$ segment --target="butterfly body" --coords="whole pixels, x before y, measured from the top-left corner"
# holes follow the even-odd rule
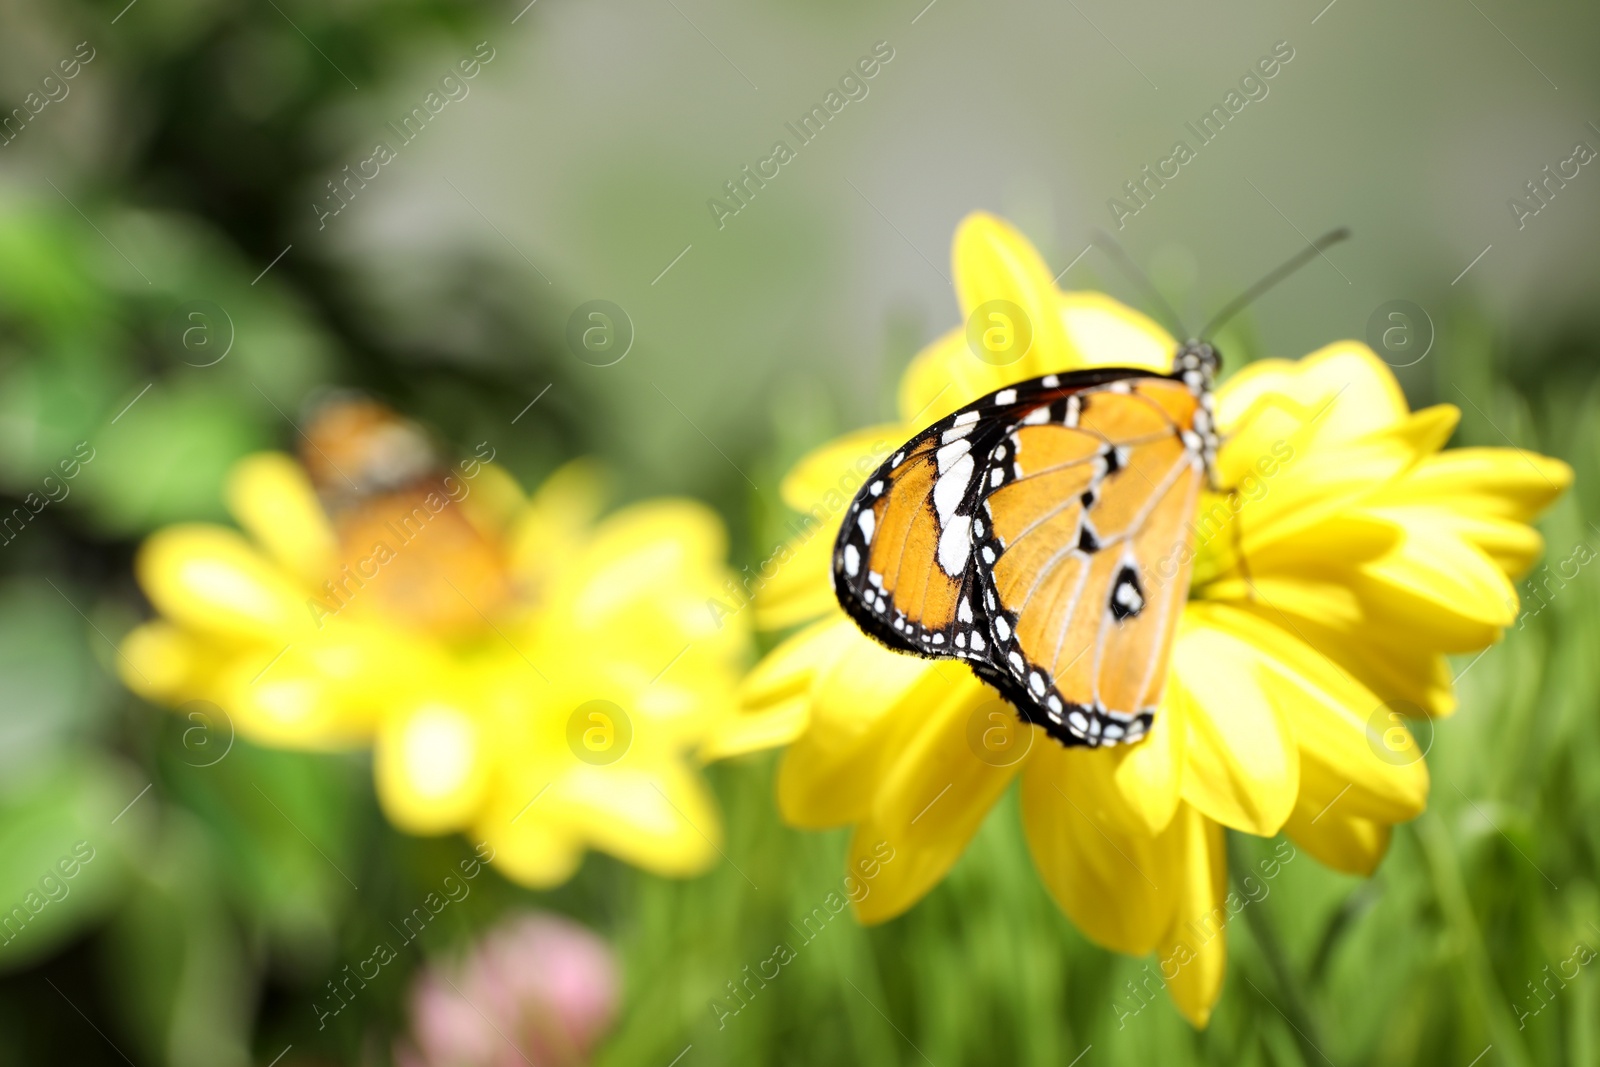
[[[993,392],[921,431],[868,478],[845,517],[833,554],[834,587],[840,603],[863,630],[892,649],[929,657],[960,659],[1062,744],[1095,746],[1136,741],[1147,732],[1164,687],[1171,643],[1187,592],[1193,515],[1203,483],[1213,478],[1217,445],[1210,392],[1218,358],[1210,344],[1190,341],[1179,348],[1169,376],[1131,368],[1098,368],[1032,379]]]

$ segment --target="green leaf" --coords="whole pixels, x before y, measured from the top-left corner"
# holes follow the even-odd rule
[[[128,872],[128,858],[142,838],[155,802],[141,794],[137,775],[124,763],[82,752],[11,781],[10,788],[0,799],[0,973],[18,969],[50,955],[69,939],[98,920],[121,895]]]

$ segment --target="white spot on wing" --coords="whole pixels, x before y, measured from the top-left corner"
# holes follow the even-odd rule
[[[865,543],[870,546],[875,530],[875,516],[873,510],[869,509],[861,512],[858,518],[858,526],[862,534]]]
[[[853,578],[858,575],[860,564],[860,555],[858,550],[852,542],[844,547],[843,556],[845,569],[848,575]]]
[[[936,461],[938,469],[941,474],[945,473],[956,459],[966,455],[970,450],[970,445],[968,441],[958,439],[939,448],[936,453]]]
[[[938,546],[938,563],[946,574],[952,577],[959,577],[965,570],[970,552],[971,536],[970,526],[963,522],[954,522],[946,525],[941,533]],[[967,601],[962,600],[963,607]]]
[[[994,395],[994,404],[998,406],[1011,404],[1015,402],[1017,397],[1017,390],[1008,388],[1001,390]]]
[[[942,469],[933,491],[934,504],[941,524],[949,525],[970,484],[974,465],[971,455],[963,455],[946,470]]]

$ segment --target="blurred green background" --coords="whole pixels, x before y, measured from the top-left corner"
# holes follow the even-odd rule
[[[956,321],[946,249],[958,219],[979,207],[1013,218],[1073,287],[1138,296],[1087,243],[1093,227],[1111,229],[1193,324],[1312,234],[1346,223],[1357,235],[1261,302],[1224,337],[1229,360],[1300,355],[1339,337],[1367,338],[1375,311],[1406,299],[1432,322],[1426,357],[1391,352],[1412,402],[1462,406],[1458,444],[1525,445],[1573,463],[1578,485],[1543,523],[1552,563],[1596,543],[1598,172],[1591,163],[1539,204],[1525,186],[1600,137],[1593,4],[1472,1],[1165,4],[650,0],[592,2],[73,0],[44,5],[0,3],[0,177],[0,513],[51,501],[0,543],[0,904],[9,908],[84,841],[68,890],[0,951],[0,1064],[387,1064],[410,973],[518,905],[570,913],[614,942],[624,967],[623,1012],[599,1063],[1466,1064],[1600,1063],[1600,972],[1533,992],[1580,942],[1600,949],[1600,597],[1595,568],[1535,571],[1520,623],[1460,679],[1462,710],[1436,731],[1433,802],[1367,883],[1296,860],[1231,927],[1229,982],[1210,1030],[1194,1034],[1162,998],[1130,1017],[1142,964],[1095,950],[1057,912],[1030,868],[1012,801],[1000,805],[949,880],[907,916],[876,930],[836,922],[723,1028],[708,1005],[839,883],[844,838],[782,829],[772,808],[770,757],[714,768],[733,865],[675,884],[593,856],[568,887],[535,895],[490,874],[348,1013],[321,1030],[310,1006],[328,981],[469,852],[462,841],[406,839],[380,817],[364,757],[303,756],[235,744],[218,763],[186,719],[132,699],[115,680],[114,642],[147,611],[130,576],[135,545],[158,524],[221,517],[221,476],[245,452],[293,445],[293,421],[320,389],[356,386],[466,445],[488,437],[527,485],[577,454],[608,460],[628,496],[687,491],[730,518],[737,563],[764,559],[781,536],[776,483],[793,459],[836,432],[887,416],[904,361]],[[1281,41],[1294,59],[1120,229],[1108,204]],[[757,161],[879,41],[893,52],[866,91],[721,225],[706,203]],[[565,341],[573,309],[599,298],[626,310],[634,342],[621,363],[590,366]],[[409,144],[392,130],[481,41],[494,58]],[[381,141],[399,149],[334,215],[330,190]],[[65,459],[91,457],[70,481],[45,481]],[[1241,864],[1273,844],[1234,838]],[[357,892],[318,853],[339,857]]]

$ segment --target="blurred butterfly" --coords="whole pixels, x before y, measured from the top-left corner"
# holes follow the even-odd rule
[[[474,633],[510,594],[503,549],[481,531],[462,506],[472,487],[447,464],[428,431],[376,400],[351,392],[334,392],[313,405],[301,436],[301,460],[327,513],[337,540],[340,569],[322,589],[322,605],[330,614],[347,606],[448,635]]]
[[[1169,375],[1133,368],[1096,368],[1039,377],[994,391],[919,432],[869,477],[851,504],[836,540],[832,567],[835,592],[844,609],[866,633],[893,649],[927,657],[960,659],[1011,702],[1020,714],[1068,747],[1136,742],[1147,733],[1163,695],[1172,640],[1188,593],[1193,518],[1203,483],[1218,489],[1212,388],[1221,357],[1209,342],[1192,339],[1178,346]],[[1269,275],[1213,319],[1203,336],[1327,245],[1347,235],[1336,230]]]

